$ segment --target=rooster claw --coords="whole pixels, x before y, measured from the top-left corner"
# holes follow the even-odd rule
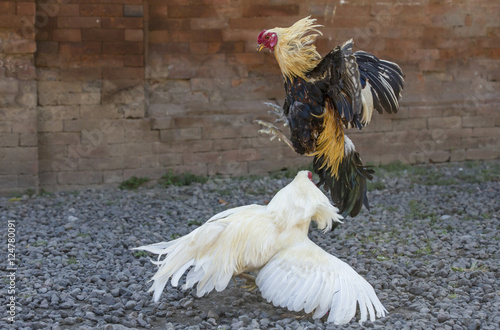
[[[242,273],[238,275],[237,276],[245,280],[245,284],[240,287],[244,289],[247,291],[253,291],[258,288],[255,281],[256,279],[256,277],[250,274],[244,273]]]
[[[268,102],[264,103],[264,104],[272,108],[272,110],[269,110],[268,113],[273,116],[276,117],[275,121],[276,123],[283,122],[283,126],[288,126],[288,120],[284,113],[284,112],[283,108],[273,103]]]
[[[291,142],[285,135],[281,130],[271,123],[260,120],[255,120],[254,122],[259,124],[263,126],[258,132],[261,133],[271,135],[270,141],[271,139],[271,141],[277,138],[281,141],[282,140],[293,150],[295,151]]]

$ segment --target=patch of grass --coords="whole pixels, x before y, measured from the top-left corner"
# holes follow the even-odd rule
[[[229,189],[219,189],[221,190],[217,190],[217,193],[222,196],[230,196],[232,195],[232,191]]]
[[[189,226],[193,225],[197,226],[201,226],[203,223],[201,221],[197,220],[191,220],[187,222],[188,227]]]
[[[269,174],[270,177],[274,179],[279,179],[284,178],[291,179],[295,177],[299,171],[306,170],[310,171],[310,172],[314,173],[313,169],[313,165],[311,162],[311,164],[294,168],[283,168],[279,170],[275,171],[271,171]]]
[[[367,190],[369,191],[378,190],[382,190],[386,188],[385,184],[383,182],[379,181],[372,182],[374,181],[369,181],[367,185]]]
[[[68,265],[77,264],[78,262],[78,261],[75,257],[71,257],[66,261]]]
[[[377,255],[376,259],[378,260],[376,261],[385,261],[389,259],[382,255]]]
[[[46,246],[48,245],[48,242],[43,240],[40,240],[35,242],[31,245],[35,247]]]
[[[417,250],[416,253],[419,255],[428,255],[432,253],[432,251],[431,244],[428,242],[425,247]]]
[[[173,233],[170,237],[171,240],[174,240],[180,237],[181,237],[181,235],[177,233]]]
[[[474,262],[471,266],[470,268],[464,268],[456,266],[452,266],[451,269],[452,271],[457,272],[471,272],[478,271],[485,272],[489,271],[489,268],[485,265],[478,265],[477,262]]]
[[[393,174],[400,174],[404,172],[404,171],[408,171],[411,167],[411,165],[405,164],[399,161],[395,161],[387,164],[383,164],[379,166],[379,168]]]
[[[134,252],[134,257],[139,258],[144,256],[148,256],[148,253],[145,251],[138,251]]]
[[[179,174],[180,175],[173,174],[172,170],[170,170],[159,180],[162,187],[167,187],[172,185],[177,186],[187,186],[193,183],[206,183],[208,180],[208,178],[203,176],[199,176],[192,174],[188,172]]]
[[[465,272],[465,268],[457,267],[459,266],[452,266],[451,269],[452,271],[457,272]]]
[[[387,209],[387,211],[391,212],[395,212],[399,210],[400,209],[396,206],[388,206]]]
[[[457,294],[456,293],[452,293],[454,294],[450,294],[448,297],[451,299],[453,299],[457,298]]]
[[[474,262],[471,266],[470,271],[480,271],[484,272],[489,271],[489,267],[485,265],[478,265],[477,262]]]
[[[42,188],[39,193],[40,196],[46,196],[51,197],[55,194],[54,193],[46,191],[46,190]]]
[[[425,219],[429,218],[431,221],[431,225],[434,225],[437,220],[437,215],[434,213],[427,213],[422,210],[425,210],[425,206],[420,202],[416,200],[410,200],[409,204],[409,213],[405,215],[406,220],[407,219]]]
[[[23,194],[23,195],[27,195],[31,197],[35,195],[36,195],[36,193],[34,189],[28,188],[30,189],[26,189]]]
[[[247,190],[247,193],[250,195],[257,196],[266,194],[267,190],[263,187],[257,187],[259,188],[255,188]]]
[[[126,190],[134,190],[136,189],[143,184],[150,181],[150,179],[146,177],[139,177],[133,176],[127,180],[123,181],[119,186],[119,189]]]
[[[90,236],[90,234],[88,233],[81,233],[77,234],[77,237],[81,237],[84,238]]]

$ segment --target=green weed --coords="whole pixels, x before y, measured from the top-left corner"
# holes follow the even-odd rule
[[[136,189],[143,184],[150,181],[150,179],[146,177],[139,177],[133,176],[127,180],[123,181],[119,186],[119,189],[126,190],[134,190]]]
[[[139,258],[144,256],[148,256],[148,253],[145,251],[138,251],[134,252],[134,257]]]
[[[77,264],[78,262],[76,258],[75,257],[71,257],[66,261],[68,265]]]
[[[189,173],[190,172],[179,174],[180,175],[173,174],[172,170],[169,170],[160,180],[160,184],[165,187],[172,186],[170,185],[179,186],[187,186],[193,183],[206,183],[208,180],[208,178],[203,176],[199,176]]]

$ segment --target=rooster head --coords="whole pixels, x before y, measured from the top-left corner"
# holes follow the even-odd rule
[[[264,48],[268,48],[269,50],[273,52],[276,45],[278,41],[278,37],[276,33],[271,30],[262,30],[258,36],[257,41],[259,45],[258,46],[258,51],[260,51]]]
[[[276,27],[271,29],[261,31],[257,39],[258,44],[257,51],[267,48],[275,55],[283,75],[290,79],[297,76],[305,79],[305,73],[313,69],[321,59],[321,57],[313,44],[317,36],[321,35],[321,32],[315,28],[322,26],[315,24],[316,20],[312,19],[308,16],[298,21],[291,26],[287,28]]]

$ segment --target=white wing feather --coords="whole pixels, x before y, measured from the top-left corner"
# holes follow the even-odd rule
[[[158,260],[152,262],[160,267],[152,279],[153,284],[149,291],[154,292],[153,297],[154,301],[158,301],[165,286],[170,278],[172,286],[177,287],[180,279],[187,271],[186,282],[181,288],[186,289],[191,288],[197,284],[197,295],[202,296],[214,290],[221,291],[226,288],[233,275],[240,273],[242,266],[259,269],[277,251],[273,249],[277,234],[274,226],[266,212],[266,206],[248,205],[224,211],[214,216],[204,224],[187,235],[172,241],[143,246],[133,249],[148,251],[159,255]]]
[[[303,309],[307,312],[315,311],[313,318],[320,318],[330,310],[328,321],[337,324],[346,324],[355,316],[357,304],[359,304],[361,323],[367,320],[368,314],[371,321],[378,317],[386,316],[386,310],[378,299],[372,286],[347,264],[334,256],[327,253],[307,238],[277,253],[263,268],[257,277],[256,283],[261,291],[263,297],[277,306],[286,307],[292,310],[298,311]],[[281,281],[275,280],[277,275],[281,277]]]

